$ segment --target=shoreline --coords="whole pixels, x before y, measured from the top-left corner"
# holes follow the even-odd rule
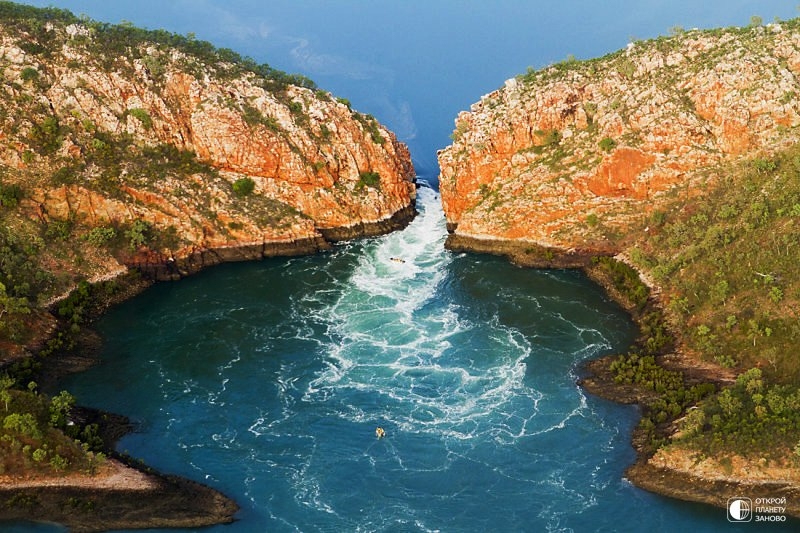
[[[240,508],[237,503],[222,493],[200,482],[159,472],[123,456],[114,450],[115,443],[133,428],[125,418],[109,413],[103,418],[98,411],[76,407],[77,417],[89,417],[94,423],[110,417],[111,423],[102,422],[107,460],[100,475],[92,476],[87,474],[33,478],[0,477],[0,520],[60,524],[78,533],[93,533],[116,529],[191,528],[233,523]],[[161,254],[153,254],[154,260],[127,263],[124,268],[92,280],[91,284],[114,283],[119,290],[112,295],[92,302],[91,323],[110,308],[136,296],[157,282],[175,281],[221,263],[259,260],[270,257],[286,257],[310,255],[330,250],[335,242],[378,236],[405,228],[417,214],[413,201],[385,219],[367,223],[362,222],[349,226],[319,230],[320,236],[285,242],[268,242],[197,251],[180,260]],[[81,332],[82,342],[74,353],[54,355],[43,361],[39,379],[45,387],[55,384],[64,375],[85,370],[98,360],[90,346],[103,342],[90,328]],[[39,311],[48,327],[40,328],[37,336],[0,363],[4,368],[24,359],[34,358],[65,325],[56,318],[57,304],[70,296],[71,291],[47,301],[47,306]]]
[[[100,424],[104,447],[109,450],[108,457],[94,474],[82,473],[32,478],[0,476],[0,501],[5,503],[0,509],[0,518],[4,521],[22,521],[58,524],[78,533],[95,533],[118,529],[144,529],[161,527],[192,528],[233,523],[239,510],[238,504],[221,492],[201,483],[182,477],[161,473],[113,450],[117,441],[133,429],[126,417],[84,408],[75,408],[75,416],[85,422],[96,422]]]
[[[636,460],[625,470],[625,478],[637,487],[663,496],[727,509],[728,497],[751,495],[755,498],[784,498],[786,516],[800,518],[800,480],[776,480],[696,475],[688,470],[680,470],[662,458],[656,459],[654,454],[645,450],[644,433],[638,426],[632,432],[631,443],[637,455]],[[591,258],[605,255],[631,266],[651,291],[646,308],[663,310],[660,304],[660,289],[628,261],[624,253],[614,253],[610,251],[573,250],[567,251],[500,239],[479,239],[450,232],[445,245],[450,251],[489,254],[504,257],[514,264],[526,268],[565,268],[580,269],[595,283],[604,289],[608,296],[626,310],[637,325],[643,313],[616,288],[611,279],[591,267]],[[644,400],[657,394],[634,385],[616,383],[609,367],[617,354],[582,362],[578,370],[578,385],[591,394],[621,404],[641,406]],[[709,382],[719,386],[733,384],[736,376],[734,372],[699,361],[682,352],[678,345],[665,354],[657,357],[658,364],[667,369],[680,372],[687,383]]]

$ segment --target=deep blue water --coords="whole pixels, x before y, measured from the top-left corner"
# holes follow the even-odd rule
[[[85,404],[127,415],[138,424],[137,431],[121,440],[119,448],[159,469],[202,481],[236,499],[242,506],[238,523],[209,530],[229,533],[269,531],[625,531],[718,530],[728,526],[724,511],[662,498],[637,489],[624,480],[623,471],[635,457],[629,441],[637,410],[589,397],[574,383],[579,362],[626,347],[635,332],[629,318],[580,272],[520,270],[501,259],[452,254],[443,250],[444,222],[434,190],[420,190],[420,216],[405,232],[342,246],[327,255],[221,266],[177,283],[161,284],[113,310],[96,325],[106,340],[101,364],[62,383]],[[385,428],[386,438],[376,439],[377,426]]]

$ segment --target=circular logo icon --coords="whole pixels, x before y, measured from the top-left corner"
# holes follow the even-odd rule
[[[739,498],[732,498],[728,500],[728,519],[732,522],[749,522],[752,518],[752,503],[750,499],[741,497]]]

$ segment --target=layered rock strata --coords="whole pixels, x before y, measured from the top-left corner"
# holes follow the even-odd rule
[[[43,225],[68,221],[73,238],[87,237],[96,228],[111,229],[130,246],[105,247],[97,237],[84,240],[89,251],[78,261],[58,265],[75,277],[102,277],[124,265],[142,267],[170,279],[220,261],[310,252],[325,248],[329,241],[374,234],[402,227],[414,216],[414,173],[407,147],[373,118],[351,110],[349,103],[320,90],[295,85],[271,71],[264,72],[190,41],[175,49],[153,39],[158,35],[112,28],[128,38],[127,46],[107,53],[109,39],[123,39],[96,24],[51,22],[31,28],[10,23],[0,27],[1,100],[4,111],[0,166],[4,185],[22,187],[21,215]],[[145,238],[123,239],[135,222]],[[193,46],[207,54],[193,53]]]
[[[630,44],[627,49],[596,60],[583,62],[569,61],[511,79],[457,117],[452,145],[439,152],[441,195],[450,230],[464,240],[508,241],[523,246],[539,245],[551,249],[613,254],[623,249],[624,236],[643,231],[649,215],[680,195],[697,195],[721,173],[728,162],[781,148],[797,142],[800,119],[800,32],[794,24],[775,24],[764,27],[708,31],[688,31],[674,37]]]
[[[685,311],[666,305],[682,302],[669,278],[679,279],[692,263],[709,267],[696,279],[700,292],[722,268],[700,252],[671,271],[648,272],[648,245],[659,242],[665,254],[681,255],[692,240],[657,240],[665,220],[673,217],[675,231],[710,199],[724,197],[724,184],[735,183],[752,192],[749,205],[778,198],[781,179],[792,180],[793,166],[777,167],[797,142],[800,123],[800,20],[740,29],[681,32],[674,37],[634,43],[622,51],[588,62],[568,61],[512,79],[458,116],[451,146],[439,152],[441,193],[450,232],[448,247],[457,250],[499,254],[523,265],[553,267],[586,267],[594,255],[610,255],[639,269],[650,289],[650,305],[664,307],[678,353],[659,353],[658,364],[678,371],[686,382],[697,377],[725,388],[733,382],[736,372],[710,349],[692,343],[711,319],[687,304]],[[648,432],[640,427],[632,438],[641,457],[625,474],[637,486],[678,498],[726,507],[726,495],[746,494],[792,501],[800,491],[792,449],[775,450],[775,458],[762,450],[708,454],[679,439],[680,420],[656,428],[671,444],[654,451]],[[746,300],[746,289],[759,281],[745,280],[727,300],[728,328],[714,330],[719,337],[732,337],[730,320],[759,313],[779,323],[796,324],[796,305],[775,297],[769,309],[766,298]],[[590,376],[580,382],[591,391],[614,400],[646,405],[656,396],[653,388],[617,382],[610,357],[589,363]],[[794,220],[783,219],[793,205],[776,207],[775,216],[760,231],[766,240],[771,228],[794,228]],[[760,188],[732,178],[746,167],[765,178]],[[693,236],[700,243],[706,236],[707,225],[718,213],[704,213]],[[749,356],[739,347],[739,363],[765,367],[763,353]],[[794,271],[781,269],[786,292],[792,290]],[[799,516],[797,504],[790,504],[784,514]],[[796,242],[791,229],[784,229],[789,243]],[[712,249],[724,249],[730,242],[722,239]],[[719,219],[729,216],[719,207]],[[611,278],[600,283],[615,285]]]

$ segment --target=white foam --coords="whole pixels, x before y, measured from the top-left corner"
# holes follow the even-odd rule
[[[522,384],[526,371],[525,361],[531,353],[531,343],[519,332],[503,325],[495,318],[491,324],[473,324],[461,317],[456,306],[442,301],[437,295],[455,257],[442,247],[445,236],[444,220],[437,194],[431,189],[421,188],[418,197],[420,214],[406,230],[375,239],[361,249],[351,276],[340,283],[340,294],[317,312],[314,320],[328,325],[324,367],[309,384],[302,400],[310,402],[336,402],[335,413],[352,421],[385,420],[400,431],[434,432],[447,438],[462,440],[489,433],[507,442],[527,433],[528,421],[512,413],[526,412],[535,417],[541,395]],[[372,398],[373,405],[352,405],[354,392],[363,398]],[[490,420],[504,417],[503,413],[509,413],[499,426]],[[474,348],[470,346],[473,336],[479,337]]]

